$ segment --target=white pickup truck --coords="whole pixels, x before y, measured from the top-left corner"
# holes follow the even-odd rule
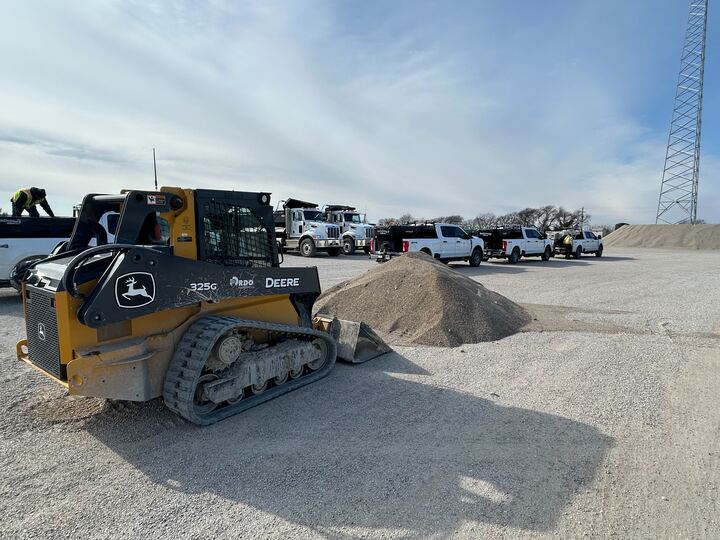
[[[469,234],[457,225],[441,223],[427,223],[423,224],[404,225],[376,228],[375,236],[373,240],[372,251],[380,263],[399,253],[418,252],[425,253],[443,262],[458,261],[468,261],[471,266],[479,266],[483,259],[484,244],[482,240]]]
[[[19,281],[29,265],[33,262],[46,257],[61,243],[69,239],[74,229],[76,218],[66,217],[23,217],[17,218],[5,217],[0,219],[0,287],[12,287],[19,289],[20,285]],[[108,243],[114,242],[114,235],[119,216],[116,212],[108,212],[101,217],[100,223],[106,233]]]
[[[601,237],[597,236],[590,230],[566,230],[551,233],[554,243],[554,250],[555,254],[565,255],[568,258],[580,258],[583,253],[594,253],[596,257],[602,257],[604,247]]]
[[[501,227],[479,231],[478,235],[485,242],[485,259],[494,258],[507,259],[508,263],[515,264],[523,257],[530,257],[535,256],[539,257],[544,261],[548,261],[553,254],[553,241],[549,239],[542,233],[535,228],[519,226]]]
[[[0,218],[0,287],[18,286],[13,284],[12,275],[14,267],[21,267],[26,263],[46,256],[61,242],[68,239],[72,232],[75,222],[75,218],[26,217],[18,218]]]

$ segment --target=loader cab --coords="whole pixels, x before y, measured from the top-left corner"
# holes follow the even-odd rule
[[[198,227],[198,235],[201,240],[198,245],[198,259],[227,266],[262,267],[279,266],[278,253],[269,194],[265,193],[225,192],[210,190],[197,190],[195,196]]]
[[[278,260],[269,194],[211,190],[182,190],[178,188],[163,188],[161,192],[126,191],[119,195],[103,195],[93,194],[86,196],[79,210],[73,234],[62,252],[78,253],[92,246],[121,245],[133,245],[146,246],[166,253],[225,265],[242,266],[278,266]]]

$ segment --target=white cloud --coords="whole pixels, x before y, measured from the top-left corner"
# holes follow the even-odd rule
[[[493,44],[480,38],[463,50],[451,28],[438,29],[424,6],[414,18],[401,12],[382,13],[366,28],[355,28],[330,5],[321,2],[245,3],[17,3],[0,24],[0,54],[9,60],[0,79],[0,188],[9,194],[22,185],[43,185],[65,212],[88,191],[116,191],[122,187],[149,188],[152,184],[151,147],[158,147],[159,175],[164,184],[273,191],[275,200],[291,196],[323,202],[350,202],[368,210],[372,218],[409,212],[428,217],[441,214],[512,210],[522,206],[554,203],[587,208],[599,221],[651,221],[663,158],[662,135],[650,131],[625,110],[625,92],[612,79],[569,57],[540,64],[522,61],[522,54],[493,56]],[[478,21],[478,27],[492,27],[490,21]]]

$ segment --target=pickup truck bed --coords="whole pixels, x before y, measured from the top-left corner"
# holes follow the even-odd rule
[[[535,228],[518,226],[500,227],[492,229],[481,230],[476,233],[485,243],[485,250],[484,254],[486,259],[493,258],[507,259],[510,264],[514,264],[519,261],[521,257],[530,257],[534,256],[541,257],[543,261],[549,260],[553,253],[553,242],[547,238]]]

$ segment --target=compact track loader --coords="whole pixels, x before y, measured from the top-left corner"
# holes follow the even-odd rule
[[[365,325],[312,316],[313,303],[321,292],[316,268],[280,268],[269,194],[163,187],[160,192],[126,191],[119,195],[86,195],[71,238],[49,257],[33,265],[23,283],[27,339],[18,342],[17,357],[66,386],[70,394],[141,402],[162,396],[168,408],[195,424],[207,425],[322,378],[332,369],[338,354],[349,361],[365,361],[390,349]]]

